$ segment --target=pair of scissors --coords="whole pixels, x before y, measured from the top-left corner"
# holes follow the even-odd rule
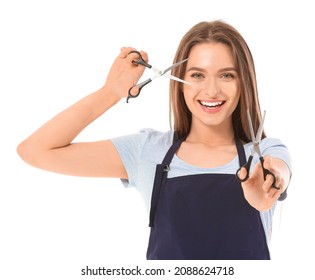
[[[139,56],[137,60],[133,60],[132,63],[136,65],[141,65],[152,70],[155,73],[154,76],[141,83],[138,84],[131,87],[128,92],[128,96],[126,101],[128,102],[130,98],[135,98],[139,96],[140,92],[143,87],[151,82],[155,79],[162,76],[176,81],[188,84],[190,84],[191,83],[185,81],[170,74],[167,74],[167,72],[183,63],[187,61],[189,59],[182,60],[163,70],[160,70],[145,62],[139,51],[132,51],[128,54],[135,53],[139,55],[137,56]],[[138,92],[136,94],[132,94],[132,89],[134,88],[136,87],[138,88]]]
[[[276,181],[276,178],[274,174],[269,170],[265,168],[264,167],[264,159],[260,150],[259,144],[260,144],[261,139],[263,130],[263,126],[266,112],[264,110],[264,113],[262,121],[258,129],[256,136],[254,135],[254,131],[251,118],[250,115],[249,110],[247,110],[247,115],[250,132],[252,140],[253,146],[251,154],[248,159],[247,163],[241,167],[237,170],[236,175],[237,179],[241,182],[245,182],[249,177],[250,168],[253,157],[256,153],[258,154],[262,169],[264,178],[265,181],[267,176],[267,175],[271,175],[273,178],[272,188],[281,189],[275,185]],[[246,170],[246,174],[245,178],[241,179],[239,176],[239,172],[243,166]]]

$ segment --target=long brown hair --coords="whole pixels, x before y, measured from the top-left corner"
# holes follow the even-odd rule
[[[255,69],[253,58],[246,42],[237,30],[230,25],[222,21],[217,20],[209,22],[201,22],[192,27],[183,37],[178,47],[174,60],[176,62],[188,58],[191,48],[198,44],[208,42],[217,42],[225,44],[231,49],[236,65],[240,82],[240,100],[232,116],[233,127],[235,135],[245,142],[251,141],[250,133],[248,125],[246,110],[249,109],[255,133],[261,122],[261,115],[257,89]],[[170,120],[173,115],[173,129],[177,132],[179,137],[187,136],[190,130],[192,117],[190,112],[185,102],[182,92],[182,84],[177,82],[171,81],[170,86]],[[174,68],[172,72],[173,75],[183,78],[186,70],[186,62],[178,67]],[[267,136],[263,133],[263,138]]]

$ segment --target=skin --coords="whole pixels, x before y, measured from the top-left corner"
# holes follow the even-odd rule
[[[18,145],[17,152],[23,160],[33,166],[54,172],[70,175],[96,177],[107,177],[128,179],[128,175],[121,159],[116,149],[110,140],[82,143],[75,143],[74,139],[82,130],[112,107],[122,99],[127,97],[128,89],[136,84],[144,72],[144,67],[133,65],[132,60],[137,58],[136,54],[129,54],[134,48],[124,47],[113,63],[103,87],[79,101],[53,118]],[[223,44],[203,44],[195,46],[191,51],[185,77],[192,85],[184,85],[184,93],[187,104],[192,113],[193,117],[191,130],[187,138],[178,151],[178,156],[189,163],[204,167],[212,167],[225,164],[234,158],[237,154],[235,146],[231,115],[237,104],[240,94],[237,72],[230,67],[235,68],[230,51]],[[285,163],[278,159],[266,157],[264,166],[276,174],[277,180],[276,185],[281,187],[280,192],[271,187],[271,177],[264,181],[257,163],[250,179],[243,183],[244,194],[249,203],[258,210],[266,210],[270,208],[285,188],[289,181],[289,170]],[[198,101],[225,101],[218,113],[206,113]],[[147,62],[148,58],[146,53],[141,51],[143,57]],[[194,67],[202,68],[202,75]],[[229,66],[229,72],[221,70]],[[240,175],[245,177],[243,169]]]

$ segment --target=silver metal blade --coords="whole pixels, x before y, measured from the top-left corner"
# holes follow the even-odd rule
[[[164,70],[163,69],[163,74],[164,74],[170,70],[174,68],[187,61],[188,59],[187,57],[187,59],[180,61],[167,68]]]
[[[163,77],[168,78],[172,80],[173,80],[183,83],[190,85],[192,83],[190,83],[186,81],[181,79],[169,74],[164,74]]]
[[[263,118],[258,130],[256,137],[256,141],[259,143],[261,140],[263,129],[263,127],[265,119],[266,111],[264,111]]]
[[[259,143],[255,143],[253,147],[254,152],[258,154],[260,158],[262,155],[259,147]]]
[[[249,127],[251,136],[253,142],[255,142],[256,139],[255,138],[253,127],[251,118],[248,108],[247,111],[247,115]]]
[[[160,70],[152,66],[151,69],[152,70],[154,71],[155,75],[151,78],[152,80],[161,76],[163,76],[172,80],[173,80],[187,84],[191,85],[189,84],[192,84],[188,82],[172,75],[170,74],[166,74],[166,72],[167,72],[181,64],[187,61],[188,59],[187,57],[187,59],[180,61],[167,68],[164,70]]]
[[[159,69],[152,66],[151,69],[152,71],[153,69],[153,72],[157,75],[162,76],[164,73],[164,71]]]

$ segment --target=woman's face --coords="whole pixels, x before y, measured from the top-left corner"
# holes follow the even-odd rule
[[[184,79],[192,84],[188,85],[184,84],[183,90],[185,101],[192,115],[192,125],[199,124],[209,126],[223,126],[227,125],[231,127],[232,121],[232,114],[237,106],[240,96],[239,83],[239,79],[235,63],[231,51],[228,46],[221,43],[202,43],[193,47],[190,52]]]

